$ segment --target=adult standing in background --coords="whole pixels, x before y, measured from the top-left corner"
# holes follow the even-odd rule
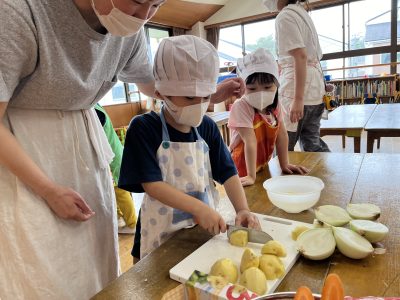
[[[320,137],[320,122],[324,109],[322,98],[325,92],[325,87],[320,62],[322,55],[317,33],[311,18],[302,5],[308,0],[264,0],[264,4],[271,12],[279,11],[275,25],[278,62],[281,69],[279,95],[285,113],[284,120],[289,135],[289,151],[293,151],[296,143],[299,139],[301,150],[315,152],[330,152],[329,148]]]
[[[155,13],[164,0],[126,1],[121,0],[0,0],[0,221],[0,299],[88,299],[119,275],[118,246],[115,201],[109,168],[112,152],[93,107],[112,87],[118,80],[136,83],[140,91],[150,96],[154,95],[154,80],[147,57],[146,41],[142,27]],[[239,94],[245,89],[240,82],[226,81],[214,97],[214,101],[222,100],[234,93]]]

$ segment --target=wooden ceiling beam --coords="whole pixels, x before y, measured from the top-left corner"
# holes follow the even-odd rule
[[[179,0],[167,0],[159,9],[155,15],[150,21],[155,24],[160,24],[173,27],[177,27],[185,29],[191,29],[193,25],[200,21],[203,22],[216,12],[223,7],[223,5],[215,4],[204,4],[200,3],[183,1]]]

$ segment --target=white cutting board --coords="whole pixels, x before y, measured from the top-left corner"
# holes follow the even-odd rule
[[[202,272],[209,273],[210,269],[214,262],[221,258],[230,258],[239,268],[243,252],[245,248],[231,245],[228,241],[226,233],[215,236],[176,265],[169,272],[171,278],[182,283],[186,282],[194,270],[198,270]],[[292,240],[291,233],[294,228],[301,225],[307,226],[311,228],[312,224],[294,221],[293,220],[278,218],[266,215],[255,214],[259,219],[262,229],[273,237],[273,239],[282,243],[285,247],[287,252],[287,256],[281,259],[285,266],[285,275],[287,274],[298,258],[299,253],[296,249],[295,241]],[[274,280],[268,280],[267,283],[268,288],[266,294],[272,294],[284,277]],[[261,255],[262,244],[248,243],[247,247],[253,249],[257,255]]]

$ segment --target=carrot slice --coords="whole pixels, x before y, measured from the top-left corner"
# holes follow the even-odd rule
[[[308,287],[304,286],[302,286],[297,289],[294,300],[314,300],[314,298],[311,291]]]
[[[343,300],[344,298],[344,290],[342,282],[340,278],[337,274],[333,273],[332,273],[327,276],[327,277],[324,283],[323,289],[322,291],[321,300]]]

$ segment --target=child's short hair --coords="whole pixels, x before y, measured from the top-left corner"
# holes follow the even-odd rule
[[[252,74],[248,76],[245,82],[247,86],[247,84],[255,84],[253,83],[266,84],[275,83],[275,78],[272,74],[260,72],[258,72]],[[276,109],[278,104],[278,92],[277,90],[273,103],[267,107],[268,112]]]

